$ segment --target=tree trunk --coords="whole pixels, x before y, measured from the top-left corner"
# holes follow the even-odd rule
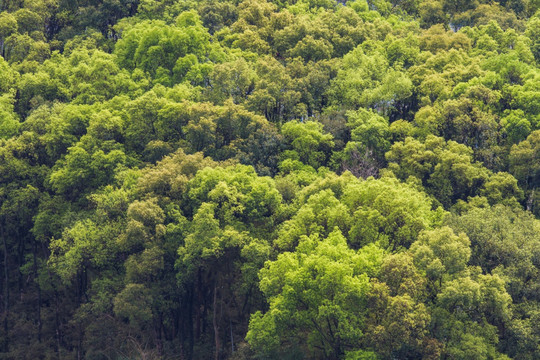
[[[219,360],[220,339],[219,338],[219,329],[217,319],[217,280],[214,285],[213,309],[213,325],[214,331],[215,349],[215,353],[214,360]]]
[[[4,320],[3,324],[5,336],[4,343],[4,347],[3,352],[9,352],[9,299],[10,295],[9,288],[9,279],[8,256],[8,252],[7,241],[4,229],[4,226],[2,226],[2,231],[1,235],[3,240],[4,254],[4,276],[5,280],[4,291]]]
[[[195,284],[192,284],[191,289],[188,296],[188,304],[187,308],[189,309],[188,315],[187,328],[188,350],[188,358],[191,359],[193,354],[194,344],[194,331],[193,310],[194,302]],[[197,312],[198,314],[198,309]]]
[[[37,245],[35,241],[34,240],[33,249],[33,267],[35,280],[37,287],[38,302],[37,313],[38,332],[37,333],[38,342],[41,343],[42,324],[41,313],[41,290],[39,282],[37,280],[38,276],[37,255],[36,256],[37,250]]]
[[[54,282],[50,271],[48,267],[46,267],[48,275],[48,277],[54,291],[55,305],[55,327],[56,347],[56,351],[58,356],[58,360],[61,360],[61,335],[60,331],[59,308],[59,300],[58,291]],[[45,243],[41,243],[41,246],[44,257],[47,258],[50,256],[45,245]]]
[[[194,315],[195,319],[194,320],[195,324],[194,328],[195,336],[195,340],[199,339],[201,335],[201,311],[200,307],[202,303],[201,286],[201,272],[199,269],[198,273],[196,283],[194,290],[196,294],[196,298],[194,306],[195,313]]]
[[[230,318],[229,317],[230,333],[231,349],[231,354],[235,353],[234,352],[234,339],[233,335],[232,322]]]
[[[59,316],[59,305],[58,292],[56,288],[54,289],[55,299],[55,325],[56,343],[58,358],[58,360],[61,360],[61,339]]]

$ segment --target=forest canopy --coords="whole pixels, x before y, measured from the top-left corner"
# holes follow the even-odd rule
[[[0,359],[380,359],[540,359],[540,0],[200,0],[0,0]]]

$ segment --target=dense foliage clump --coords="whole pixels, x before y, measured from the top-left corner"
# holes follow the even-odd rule
[[[443,0],[275,0],[21,0],[0,2],[0,359],[524,359],[540,359],[540,3],[536,0],[487,1]]]

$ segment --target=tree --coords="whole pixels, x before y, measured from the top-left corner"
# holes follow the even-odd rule
[[[12,13],[2,11],[0,14],[0,48],[1,48],[0,52],[0,56],[4,57],[5,55],[4,51],[5,47],[4,46],[6,38],[7,38],[14,33],[17,32],[18,28],[17,20]]]
[[[209,47],[209,35],[200,22],[199,16],[192,12],[185,12],[176,19],[176,26],[167,25],[162,21],[143,21],[128,29],[115,46],[115,53],[118,57],[118,62],[121,66],[131,70],[138,68],[148,72],[153,76],[158,75],[161,68],[169,72],[169,77],[172,72],[178,73],[177,78],[181,79],[196,63],[205,61]],[[194,63],[186,62],[186,56],[193,57]]]
[[[370,290],[369,275],[376,272],[382,260],[382,251],[375,246],[367,247],[359,252],[349,249],[343,236],[337,228],[326,239],[319,239],[319,235],[303,236],[295,252],[280,254],[276,261],[266,263],[260,273],[261,289],[269,304],[269,310],[265,313],[257,312],[251,317],[247,340],[255,351],[271,357],[285,352],[294,352],[298,347],[314,357],[322,356],[331,359],[341,358],[347,350],[358,350],[363,333],[363,318],[367,313],[367,294]]]
[[[230,98],[237,104],[244,102],[248,95],[250,95],[254,89],[257,76],[250,63],[241,57],[233,61],[219,64],[214,67],[210,76],[210,98],[216,103],[221,103]]]
[[[255,83],[255,87],[252,93],[248,96],[246,107],[254,112],[258,112],[266,116],[269,121],[275,123],[281,123],[285,121],[304,116],[306,111],[305,105],[300,102],[302,94],[296,90],[294,85],[295,81],[279,61],[272,57],[260,57],[257,62],[255,67],[259,80]]]
[[[417,189],[414,185],[401,183],[397,179],[390,177],[383,177],[377,180],[370,178],[363,182],[351,183],[344,191],[342,200],[349,208],[352,214],[352,226],[349,233],[349,240],[352,246],[359,247],[377,241],[383,247],[394,251],[401,248],[407,248],[412,244],[422,230],[428,229],[440,223],[443,212],[442,208],[433,211],[434,204],[425,194]]]
[[[413,177],[421,181],[428,193],[432,194],[447,208],[459,200],[464,200],[479,195],[487,197],[491,203],[510,202],[514,203],[522,198],[523,194],[517,186],[515,179],[508,174],[502,173],[494,174],[479,163],[473,161],[472,156],[473,151],[469,148],[453,141],[447,142],[430,134],[423,143],[412,138],[406,138],[404,142],[396,142],[386,156],[389,163],[389,168],[399,178],[404,180]]]
[[[366,345],[376,350],[377,354],[384,358],[400,357],[405,358],[436,357],[440,350],[441,345],[434,339],[429,337],[428,329],[431,318],[430,312],[423,302],[426,294],[426,280],[422,273],[415,266],[412,258],[409,254],[399,253],[386,256],[376,279],[371,280],[372,288],[368,296],[369,306],[372,310],[367,318]]]
[[[51,185],[54,190],[70,199],[74,200],[85,194],[102,186],[110,184],[114,178],[115,172],[132,161],[124,152],[122,146],[113,140],[104,140],[103,147],[99,147],[91,142],[101,140],[98,138],[93,138],[88,134],[83,137],[79,143],[72,147],[68,148],[68,152],[62,161],[57,162],[49,180]]]
[[[540,44],[538,41],[538,35],[540,32],[540,18],[536,16],[532,16],[534,17],[531,17],[527,25],[527,29],[526,34],[532,41],[534,41],[533,45],[531,46],[531,50],[533,53],[536,60],[540,59]]]
[[[359,107],[369,107],[385,115],[389,114],[393,109],[394,104],[398,101],[403,100],[412,95],[412,83],[405,73],[398,67],[391,67],[384,55],[379,52],[366,53],[361,45],[343,57],[343,66],[329,89],[329,96],[333,104],[342,104],[348,109],[353,109]]]
[[[412,245],[410,250],[414,257],[414,261],[418,268],[424,270],[429,281],[429,287],[433,297],[436,292],[441,291],[442,282],[462,277],[468,265],[471,254],[470,241],[464,233],[457,235],[448,227],[422,232],[416,242]]]
[[[325,165],[329,160],[334,143],[332,135],[323,133],[323,128],[322,124],[310,121],[304,123],[300,122],[289,122],[284,125],[282,129],[282,133],[291,150],[285,156],[295,157],[302,162],[315,168]]]
[[[505,288],[505,281],[498,275],[482,274],[480,269],[469,266],[471,255],[470,241],[465,233],[456,236],[449,227],[428,231],[421,234],[418,241],[410,247],[416,266],[427,274],[429,299],[433,302],[431,332],[434,337],[445,342],[444,353],[450,356],[457,356],[465,358],[486,358],[501,356],[496,346],[498,342],[497,330],[508,326],[512,315],[511,298]]]
[[[540,131],[537,130],[531,133],[526,140],[516,145],[513,145],[511,149],[509,158],[510,164],[510,171],[518,180],[523,189],[525,189],[527,196],[527,209],[535,213],[538,213],[537,201],[535,198],[536,194],[536,189],[540,183],[540,170],[537,159],[540,155]]]
[[[12,97],[7,94],[0,97],[0,138],[9,138],[17,134],[20,124],[14,111],[13,101]]]
[[[461,215],[451,215],[445,221],[456,231],[462,231],[467,234],[471,241],[471,264],[479,266],[487,273],[493,272],[504,274],[507,280],[507,289],[516,304],[537,298],[535,280],[538,275],[531,258],[539,250],[539,241],[535,233],[539,224],[530,213],[523,210],[498,205],[493,207],[479,208],[474,208]]]
[[[297,245],[302,236],[310,236],[314,234],[319,234],[322,236],[328,236],[335,228],[339,228],[341,232],[347,234],[352,224],[350,212],[348,208],[336,198],[331,189],[325,189],[310,196],[305,203],[295,214],[290,220],[284,223],[275,242],[280,249],[287,250],[293,250]]]
[[[351,129],[351,140],[359,143],[360,148],[372,151],[376,160],[380,162],[384,161],[384,154],[390,149],[390,144],[388,140],[389,136],[388,122],[385,118],[374,112],[361,109],[354,112],[348,112],[348,125]]]

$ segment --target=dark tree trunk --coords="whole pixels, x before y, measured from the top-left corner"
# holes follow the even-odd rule
[[[33,268],[36,286],[37,286],[38,303],[37,310],[37,321],[38,327],[37,334],[38,342],[41,343],[42,328],[41,309],[42,302],[41,297],[41,290],[40,285],[37,279],[38,279],[38,274],[37,257],[36,252],[37,254],[37,245],[35,241],[34,240],[33,249]]]
[[[9,278],[8,255],[8,251],[6,235],[4,230],[4,226],[2,226],[2,232],[1,234],[3,242],[4,258],[4,281],[5,279],[4,288],[4,319],[3,324],[5,337],[4,342],[3,352],[9,352],[9,303],[10,299],[9,284]]]
[[[214,360],[219,360],[220,345],[219,332],[219,328],[217,318],[217,280],[214,284],[213,306],[213,323],[214,333],[215,347],[215,351]]]
[[[61,360],[61,333],[60,329],[59,306],[59,298],[58,291],[54,282],[51,274],[48,268],[47,269],[48,277],[50,282],[52,285],[54,293],[55,307],[55,327],[56,349],[58,360]],[[45,245],[45,243],[41,243],[43,253],[45,258],[49,258],[49,254]]]

